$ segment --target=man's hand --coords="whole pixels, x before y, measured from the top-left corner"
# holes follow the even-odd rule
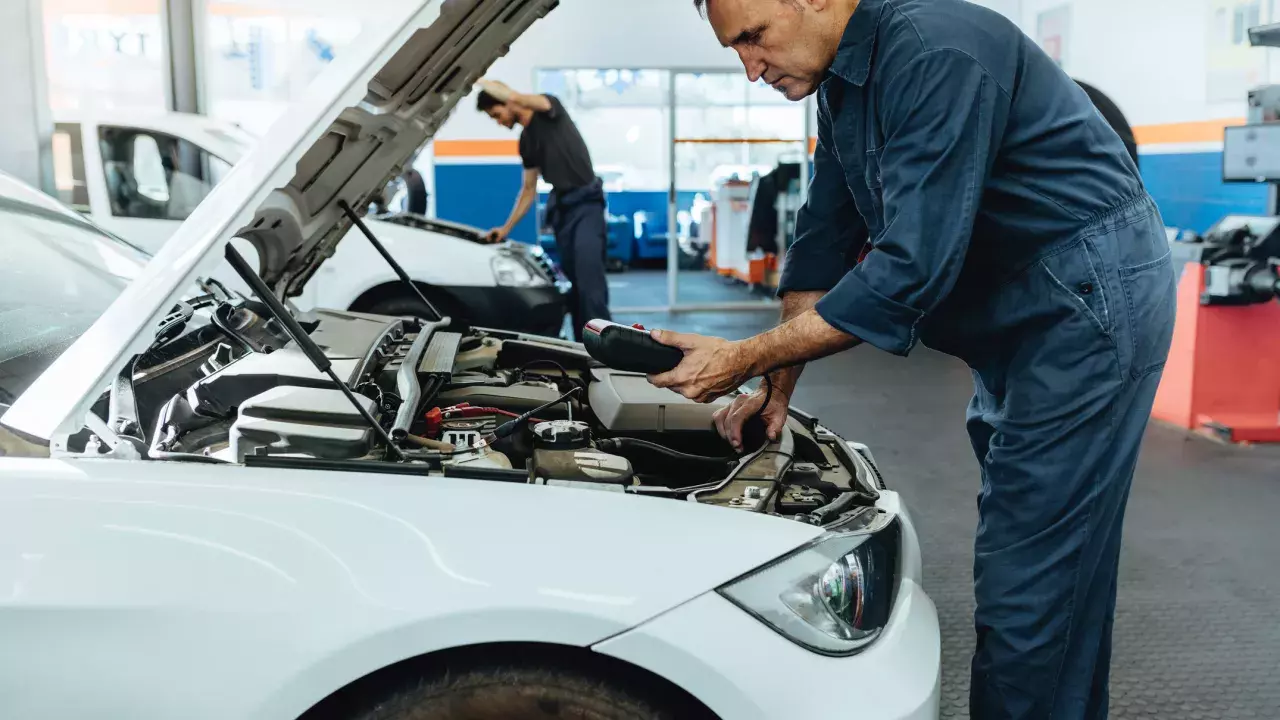
[[[504,228],[492,228],[484,235],[484,239],[487,244],[493,244],[500,243],[506,240],[509,232]]]
[[[684,358],[676,368],[668,372],[648,377],[655,387],[670,389],[699,403],[709,403],[734,391],[751,377],[751,366],[741,349],[741,344],[718,338],[656,330],[651,335],[660,343],[681,349],[684,353]]]
[[[482,78],[476,82],[483,90],[500,102],[506,103],[510,101],[514,93],[512,89],[504,83],[499,81]]]
[[[743,446],[743,427],[760,409],[765,400],[767,390],[764,386],[752,393],[738,396],[730,406],[717,410],[713,417],[718,433],[731,444],[734,449],[740,452]],[[769,404],[761,416],[766,428],[766,434],[770,442],[778,440],[787,419],[790,399],[781,389],[775,388],[769,400]]]

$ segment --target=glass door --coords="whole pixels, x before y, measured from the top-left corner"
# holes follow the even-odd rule
[[[556,96],[566,108],[590,149],[596,175],[603,180],[607,198],[607,239],[606,258],[611,309],[623,313],[666,307],[668,293],[665,267],[668,251],[666,242],[669,128],[669,71],[639,68],[571,68],[538,70],[535,80],[536,91]],[[539,242],[553,258],[557,256],[554,237],[540,220]],[[549,186],[540,187],[539,216],[542,219]]]
[[[778,269],[787,248],[808,173],[805,103],[792,103],[765,84],[750,82],[742,72],[701,72],[673,72],[671,91],[672,119],[670,159],[672,180],[668,192],[668,303],[672,310],[756,309],[773,306]]]

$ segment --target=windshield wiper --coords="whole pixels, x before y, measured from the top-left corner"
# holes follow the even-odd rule
[[[273,318],[279,322],[317,370],[326,375],[343,393],[351,404],[370,426],[389,452],[402,462],[406,459],[404,454],[374,417],[357,399],[353,393],[334,371],[330,360],[299,324],[275,295],[232,245],[228,244],[226,248],[226,258],[233,268],[267,307]]]
[[[402,282],[412,293],[416,295],[434,317],[435,321],[443,320],[443,316],[428,300],[405,271],[376,237],[367,227],[362,220],[345,200],[339,200],[338,206],[368,240],[398,276]]]

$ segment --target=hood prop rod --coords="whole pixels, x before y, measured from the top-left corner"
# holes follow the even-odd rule
[[[226,258],[236,272],[249,286],[270,311],[272,316],[280,323],[317,370],[325,374],[341,390],[352,405],[370,426],[389,452],[402,462],[406,459],[404,454],[373,416],[356,398],[346,384],[339,379],[332,367],[332,362],[299,324],[261,278],[248,264],[233,246],[228,244],[226,248]]]
[[[368,240],[398,276],[404,285],[422,302],[433,316],[436,322],[445,318],[416,286],[402,266],[396,261],[385,247],[368,228],[346,200],[338,200],[338,206]]]

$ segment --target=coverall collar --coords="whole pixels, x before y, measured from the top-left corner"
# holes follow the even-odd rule
[[[857,86],[864,85],[869,75],[877,31],[884,10],[889,0],[860,0],[846,27],[838,47],[837,54],[827,72]]]

